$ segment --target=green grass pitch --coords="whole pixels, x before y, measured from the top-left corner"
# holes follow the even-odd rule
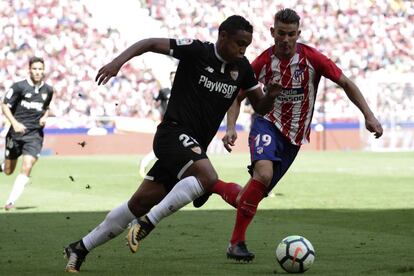
[[[247,234],[249,249],[255,252],[256,258],[251,264],[239,264],[226,259],[225,252],[231,233],[236,212],[217,196],[212,196],[205,206],[197,211],[191,205],[162,221],[143,243],[139,252],[133,256],[124,244],[125,233],[92,252],[82,267],[81,274],[88,275],[264,275],[286,274],[279,266],[275,258],[275,249],[278,242],[287,235],[302,235],[309,239],[315,247],[316,255],[315,263],[306,274],[317,275],[414,275],[414,153],[315,152],[301,152],[291,169],[274,190],[274,194],[263,200]],[[63,246],[81,237],[96,226],[105,216],[107,211],[127,200],[136,189],[141,180],[138,174],[139,156],[111,156],[65,157],[41,157],[32,174],[32,181],[18,202],[16,210],[9,212],[0,209],[0,275],[66,275],[63,271],[66,263],[62,256]],[[210,156],[222,180],[244,184],[249,177],[245,168],[249,159],[248,155],[231,155]],[[0,202],[4,204],[17,173],[10,177],[0,175]]]

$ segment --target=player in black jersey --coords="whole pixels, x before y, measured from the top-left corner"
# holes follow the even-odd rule
[[[100,69],[96,78],[97,84],[105,84],[118,73],[123,64],[132,58],[147,52],[153,52],[172,56],[179,59],[177,70],[165,116],[157,129],[154,139],[153,148],[158,159],[130,200],[110,211],[103,222],[81,240],[71,244],[64,250],[69,260],[65,270],[72,272],[77,272],[89,251],[121,233],[133,219],[138,218],[138,223],[132,225],[128,234],[128,243],[132,252],[136,252],[140,241],[148,234],[161,219],[171,214],[206,192],[219,180],[216,172],[206,154],[207,147],[215,135],[225,114],[235,99],[240,89],[247,90],[247,95],[256,111],[262,114],[271,109],[274,100],[281,90],[280,84],[274,83],[269,85],[267,94],[264,94],[255,77],[249,62],[244,56],[246,49],[252,41],[253,26],[241,16],[230,16],[220,26],[216,44],[188,39],[168,39],[154,38],[141,40],[127,49],[111,62]]]
[[[11,126],[7,134],[6,139],[5,161],[1,166],[1,170],[7,175],[12,174],[16,167],[18,157],[22,155],[22,165],[20,173],[15,180],[13,188],[7,200],[4,208],[8,211],[14,207],[16,201],[22,193],[26,184],[29,182],[30,173],[40,154],[43,142],[43,131],[49,112],[49,105],[53,96],[53,88],[47,84],[43,82],[44,76],[44,59],[37,57],[32,57],[29,61],[29,78],[25,80],[14,83],[6,93],[2,105],[2,110],[4,115],[10,122]]]

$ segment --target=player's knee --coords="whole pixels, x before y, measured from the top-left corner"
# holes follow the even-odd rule
[[[32,169],[32,165],[30,164],[22,164],[22,168],[21,169],[22,173],[29,177]]]
[[[14,169],[6,168],[4,170],[4,174],[7,175],[11,175],[14,171]]]
[[[206,174],[201,176],[197,176],[198,181],[199,180],[203,187],[206,193],[207,192],[211,192],[211,191],[218,180],[218,176],[216,173],[212,173],[210,174]]]
[[[271,169],[270,171],[261,169],[255,169],[254,172],[254,179],[255,179],[262,183],[266,186],[269,186],[272,180],[273,176],[273,172]]]

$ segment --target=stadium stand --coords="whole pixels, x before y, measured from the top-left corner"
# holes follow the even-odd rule
[[[50,108],[54,117],[48,127],[64,128],[114,126],[114,117],[130,117],[158,121],[159,117],[152,99],[160,88],[159,75],[157,62],[149,60],[135,62],[124,67],[117,78],[108,85],[98,87],[93,81],[96,72],[109,58],[113,57],[129,44],[141,37],[131,38],[132,32],[127,33],[114,26],[102,26],[103,22],[96,21],[91,9],[81,0],[15,0],[0,2],[0,91],[1,97],[13,82],[26,77],[27,58],[32,55],[44,56],[46,63],[47,79],[58,90]],[[314,46],[338,63],[345,73],[358,83],[374,110],[385,120],[392,115],[393,122],[400,126],[414,121],[414,86],[413,82],[414,62],[414,2],[399,0],[352,0],[346,1],[306,0],[291,0],[287,7],[294,8],[302,17],[302,41]],[[241,14],[252,22],[255,30],[254,39],[246,55],[251,60],[272,42],[269,31],[275,11],[282,8],[282,4],[267,0],[230,1],[154,0],[134,1],[140,11],[140,17],[154,24],[154,35],[190,38],[213,41],[219,23],[230,14]],[[322,81],[320,88],[313,122],[355,122],[359,120],[356,110],[342,93],[329,81]],[[402,82],[395,79],[400,75],[406,76]],[[394,76],[391,81],[384,80],[384,76]],[[133,24],[130,29],[144,28]]]

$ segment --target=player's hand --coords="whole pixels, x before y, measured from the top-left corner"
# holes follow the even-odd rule
[[[280,95],[283,89],[283,87],[281,84],[280,80],[279,80],[274,79],[270,80],[266,86],[267,94],[269,96],[273,98],[275,98]]]
[[[365,123],[366,129],[372,133],[374,133],[375,138],[377,138],[381,137],[383,133],[383,129],[381,124],[373,115],[365,118]]]
[[[42,118],[44,117],[40,118],[39,123],[41,127],[44,127],[46,124],[46,118]]]
[[[117,75],[122,65],[123,64],[117,64],[119,63],[115,61],[117,60],[113,60],[113,61],[100,68],[96,77],[95,80],[98,84],[99,86],[100,84],[104,85],[113,77]]]
[[[18,133],[24,133],[26,131],[26,127],[21,123],[19,122],[17,122],[12,125],[12,126],[15,132]]]
[[[230,151],[231,153],[232,149],[231,147],[235,146],[235,142],[237,139],[237,132],[233,129],[228,129],[226,132],[225,136],[222,139],[223,144],[225,148],[229,153]]]

